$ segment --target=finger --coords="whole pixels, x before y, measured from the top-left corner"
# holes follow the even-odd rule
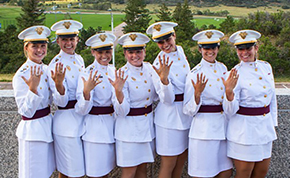
[[[95,76],[95,81],[98,81],[101,75],[100,73],[98,76]]]
[[[225,80],[222,76],[221,78],[224,85],[225,84]]]
[[[37,73],[36,66],[35,64],[33,73],[36,77],[37,75]]]
[[[90,70],[89,79],[92,79],[92,70]]]
[[[168,58],[167,56],[166,65],[168,65],[169,60],[169,56]]]
[[[23,76],[20,77],[25,81],[26,84],[28,84],[28,80]]]
[[[59,68],[59,72],[62,73],[63,73],[63,65],[64,64],[60,63]]]
[[[37,70],[37,75],[41,75],[40,68],[39,66]]]
[[[55,68],[55,72],[58,73],[58,64],[60,63],[56,63]]]
[[[169,69],[173,63],[173,61],[171,61],[169,65]]]
[[[162,62],[160,55],[158,56],[159,58],[160,67],[163,65]]]
[[[117,78],[117,69],[115,69],[115,78]]]
[[[31,65],[30,70],[30,74],[32,77],[33,73],[33,67]]]
[[[157,72],[155,73],[158,73],[158,69],[154,66],[152,64],[153,69]]]
[[[108,77],[109,82],[113,85],[113,80],[109,78]]]
[[[195,86],[195,82],[191,79],[192,85]]]
[[[124,82],[127,80],[128,76],[128,74],[124,80]]]
[[[199,83],[200,82],[199,77],[199,73],[197,73],[197,79],[196,83]]]
[[[124,71],[121,71],[121,77],[123,80],[124,76]]]
[[[53,78],[54,77],[54,73],[52,69],[51,71],[51,77]]]
[[[103,81],[101,80],[97,80],[97,83],[96,81],[95,86],[101,83]]]
[[[81,77],[83,81],[84,84],[86,81],[84,77]]]
[[[94,74],[94,78],[96,78],[98,71],[97,69]],[[99,74],[99,76],[98,79],[100,76]]]
[[[206,85],[208,81],[208,79],[205,79],[207,80],[203,83]]]
[[[163,56],[163,64],[165,64],[166,66],[165,54]]]
[[[63,74],[65,77],[66,69],[66,68],[64,68]]]

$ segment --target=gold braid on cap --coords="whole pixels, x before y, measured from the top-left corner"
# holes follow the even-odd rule
[[[159,24],[156,25],[152,28],[155,29],[158,31],[160,31],[162,26]]]
[[[245,39],[248,34],[246,32],[242,32],[238,35],[240,35],[242,39]]]
[[[135,42],[135,40],[137,37],[137,35],[135,34],[130,34],[129,36],[133,42],[134,40]]]
[[[100,34],[102,35],[99,35],[100,40],[103,42],[106,40],[107,36],[104,34]]]
[[[212,37],[213,33],[212,31],[209,31],[204,34],[208,37],[206,38],[210,39]]]
[[[38,27],[34,30],[40,35],[41,35],[44,29],[42,27]]]
[[[70,23],[72,22],[65,22],[64,21],[63,26],[65,26],[66,29],[69,29],[72,24]]]

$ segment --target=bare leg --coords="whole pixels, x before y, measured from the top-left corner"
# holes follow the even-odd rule
[[[172,177],[172,173],[176,165],[176,164],[178,157],[179,156],[161,156],[161,164],[158,178],[170,178]]]
[[[137,170],[135,176],[135,178],[146,178],[147,176],[147,163],[142,163],[144,164],[141,164],[137,166]]]
[[[265,178],[268,171],[269,166],[271,158],[267,158],[269,159],[264,159],[264,160],[260,162],[256,162],[254,168],[254,170],[253,170],[251,178]]]
[[[69,177],[59,172],[58,177],[59,178],[67,178]]]
[[[134,178],[137,170],[137,166],[133,166],[135,167],[122,167],[122,173],[121,178]]]
[[[250,162],[242,161],[234,159],[233,160],[234,164],[236,168],[236,173],[235,178],[250,178],[255,165],[255,162]]]
[[[232,169],[228,169],[230,170],[226,170],[221,172],[216,176],[214,177],[217,178],[230,178],[232,174]]]
[[[188,150],[185,150],[182,154],[178,155],[176,164],[173,170],[172,174],[172,178],[179,178],[181,177],[184,165],[184,164],[188,157]]]

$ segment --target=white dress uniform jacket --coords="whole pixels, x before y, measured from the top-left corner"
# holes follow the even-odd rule
[[[225,140],[226,128],[226,116],[224,112],[214,113],[197,113],[201,105],[221,105],[223,101],[225,89],[221,77],[225,78],[227,71],[227,67],[223,64],[217,61],[214,63],[210,63],[203,59],[202,59],[200,63],[189,73],[186,79],[185,91],[184,96],[184,105],[183,112],[192,117],[194,115],[189,135],[190,139],[191,138],[206,140]],[[201,75],[199,74],[203,73],[208,81],[206,86],[200,97],[200,103],[197,105],[195,101],[194,88],[191,81],[192,79],[196,84],[197,78],[197,74]]]
[[[239,78],[236,86],[234,89],[234,100],[229,102],[226,98],[223,103],[225,112],[229,115],[229,120],[227,134],[227,139],[233,142],[246,145],[257,145],[266,144],[276,139],[277,138],[274,126],[277,126],[277,104],[275,92],[275,87],[273,74],[271,66],[268,62],[257,60],[254,62],[242,62],[235,66],[238,72]],[[239,110],[239,106],[246,107],[265,107],[267,106],[270,105],[270,112],[267,114],[255,116],[249,116],[235,113]]]
[[[75,107],[76,112],[82,115],[85,115],[84,123],[85,131],[84,135],[82,137],[83,140],[91,142],[104,143],[113,143],[115,142],[113,133],[114,129],[114,124],[115,120],[113,114],[97,115],[93,115],[89,114],[89,113],[93,106],[98,107],[107,107],[112,106],[112,86],[107,78],[114,80],[115,78],[115,67],[111,65],[105,66],[99,64],[96,59],[92,64],[87,67],[85,73],[81,74],[78,81],[77,96],[78,101]],[[90,71],[92,71],[92,75],[94,75],[95,71],[98,71],[97,76],[100,75],[102,76],[98,79],[103,81],[95,87],[90,93],[90,100],[88,101],[84,99],[83,92],[84,85],[83,81],[81,77],[84,77],[87,81],[90,74]]]
[[[49,106],[52,101],[51,92],[49,88],[47,72],[47,66],[43,64],[39,64],[35,63],[29,59],[18,69],[18,70],[13,78],[13,84],[15,100],[18,107],[18,113],[25,117],[30,118],[34,115],[37,110],[43,109]],[[41,118],[30,120],[21,120],[17,128],[16,134],[19,139],[30,141],[41,141],[49,143],[53,141],[52,134],[52,118],[51,114]],[[43,73],[41,76],[40,82],[37,90],[38,94],[35,94],[29,90],[29,87],[21,77],[24,76],[27,80],[30,78],[30,74],[31,66],[41,67],[40,68]]]
[[[160,100],[155,112],[155,124],[161,127],[171,129],[186,130],[190,128],[191,120],[192,122],[192,117],[184,114],[182,110],[183,106],[182,102],[174,102],[176,94],[184,94],[185,82],[186,77],[190,70],[190,67],[187,60],[183,50],[181,46],[177,46],[177,51],[169,53],[166,53],[162,51],[159,53],[153,64],[157,68],[159,68],[159,55],[162,61],[165,54],[165,59],[169,58],[169,65],[171,61],[173,61],[168,78],[169,82],[168,86],[163,85],[158,75],[153,77],[155,87]]]
[[[122,103],[120,104],[117,99],[114,92],[113,100],[116,116],[115,139],[126,142],[148,142],[152,141],[155,137],[155,133],[153,123],[153,112],[144,115],[134,116],[127,116],[131,108],[140,108],[149,106],[157,99],[157,95],[154,88],[152,80],[152,73],[155,72],[150,64],[144,61],[142,67],[136,67],[127,62],[127,64],[122,67],[121,70],[124,71],[124,76],[128,76],[125,84],[123,89],[124,99]]]
[[[70,100],[76,100],[76,91],[79,75],[84,68],[84,62],[82,57],[78,54],[70,55],[66,53],[61,50],[60,53],[53,58],[49,65],[49,70],[50,78],[49,82],[51,90],[52,90],[53,100],[56,105],[61,107],[65,107]],[[53,133],[57,135],[69,137],[77,137],[83,135],[84,131],[83,124],[83,116],[76,113],[74,109],[69,109],[65,110],[57,110],[54,115],[53,124]],[[63,84],[65,88],[65,95],[60,95],[55,86],[55,84],[51,77],[51,70],[55,71],[55,66],[58,61],[62,63],[66,69],[65,78]],[[69,129],[63,129],[67,127]]]

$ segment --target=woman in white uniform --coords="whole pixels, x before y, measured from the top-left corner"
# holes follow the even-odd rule
[[[220,45],[220,40],[224,35],[223,33],[217,30],[206,30],[195,34],[192,38],[193,40],[198,41],[199,51],[202,55],[202,59],[200,63],[196,65],[187,76],[186,81],[184,97],[184,103],[183,112],[193,118],[190,130],[189,137],[188,164],[188,174],[193,177],[205,177],[228,178],[231,176],[232,161],[227,156],[226,133],[227,119],[223,109],[222,103],[224,98],[225,89],[221,77],[225,77],[227,72],[227,68],[224,64],[217,61],[216,58],[217,57]]]
[[[175,43],[176,36],[173,27],[177,26],[177,24],[172,22],[157,22],[148,27],[147,34],[152,34],[153,41],[156,42],[161,51],[156,58],[153,64],[159,77],[154,77],[154,84],[160,100],[155,112],[156,140],[156,148],[157,152],[161,157],[161,166],[159,176],[161,178],[181,177],[184,164],[187,158],[188,139],[188,135],[192,117],[184,114],[182,110],[183,106],[183,99],[186,76],[190,70],[190,67],[183,50],[181,46],[177,46]],[[169,74],[163,75],[160,71],[160,66],[162,65],[168,66],[166,68],[170,69]],[[162,59],[165,63],[161,63]],[[168,88],[165,91],[164,88]]]
[[[257,59],[258,46],[257,45],[257,39],[262,35],[258,32],[253,30],[242,30],[236,32],[230,36],[229,40],[235,45],[238,57],[242,61],[232,69],[232,71],[229,75],[228,80],[223,82],[226,88],[226,97],[223,104],[225,110],[229,116],[229,120],[227,132],[228,145],[227,148],[227,155],[233,159],[236,170],[235,178],[265,177],[267,173],[270,161],[272,148],[272,142],[277,138],[274,126],[277,126],[277,104],[275,92],[275,87],[273,74],[271,66],[268,62],[262,61]]]
[[[79,75],[85,67],[84,64],[83,58],[75,52],[79,39],[77,35],[82,27],[82,23],[72,20],[64,20],[55,23],[51,28],[56,33],[57,37],[56,41],[60,48],[60,53],[53,58],[49,65],[49,69],[51,72],[50,82],[54,103],[58,106],[58,110],[55,112],[53,120],[53,131],[57,170],[59,171],[59,178],[74,177],[80,177],[85,175],[83,147],[81,137],[84,133],[83,122],[83,116],[75,112],[74,106],[77,101],[76,98],[76,92]]]
[[[52,130],[52,116],[50,113],[50,107],[52,99],[48,83],[47,66],[42,63],[42,59],[46,56],[48,39],[47,38],[50,34],[49,28],[42,26],[33,26],[24,30],[19,34],[18,38],[24,40],[24,52],[27,60],[18,70],[13,78],[13,87],[16,103],[18,107],[18,112],[23,116],[17,128],[16,134],[18,138],[19,148],[19,171],[18,178],[37,178],[41,177],[45,178],[49,178],[55,169],[55,164],[53,143]]]
[[[118,43],[122,45],[124,50],[124,53],[127,63],[120,69],[116,73],[115,81],[111,81],[115,91],[114,92],[113,100],[116,116],[115,134],[116,144],[117,165],[122,168],[122,178],[147,178],[147,173],[146,169],[147,163],[154,163],[154,155],[155,147],[154,142],[155,136],[153,120],[152,104],[157,98],[151,77],[154,71],[151,64],[142,61],[145,59],[145,46],[150,40],[146,35],[139,33],[129,33],[120,37]]]
[[[116,38],[113,34],[107,33],[101,33],[92,36],[86,41],[86,45],[91,47],[91,52],[95,59],[93,63],[87,67],[84,73],[80,75],[77,91],[77,99],[78,101],[75,107],[76,112],[82,115],[85,115],[84,122],[85,133],[82,137],[84,147],[85,163],[86,175],[91,178],[100,177],[107,177],[107,175],[115,166],[115,151],[114,126],[115,120],[113,115],[114,111],[112,104],[112,87],[108,79],[114,79],[115,75],[115,67],[109,64],[112,58],[112,47]]]

